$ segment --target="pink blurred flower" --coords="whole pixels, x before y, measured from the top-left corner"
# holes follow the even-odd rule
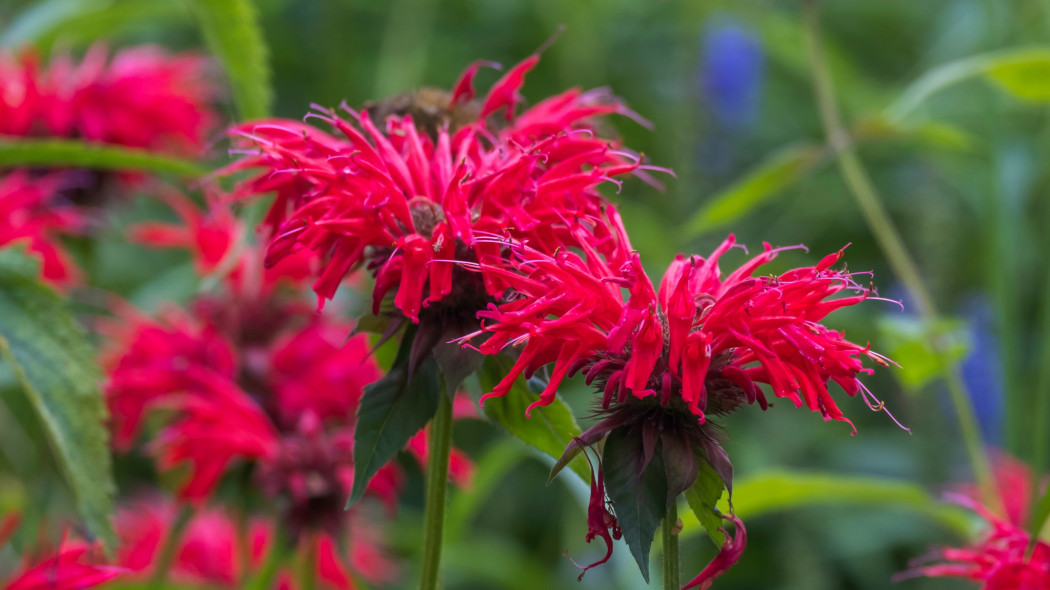
[[[5,174],[0,172],[0,248],[22,243],[33,255],[40,257],[42,279],[55,286],[63,287],[79,281],[81,272],[60,242],[59,236],[80,229],[84,222],[83,215],[73,207],[53,205],[51,201],[64,182],[62,174],[53,174],[33,178],[26,170],[16,170]]]
[[[1038,538],[1033,545],[1026,529],[1033,475],[1030,468],[1004,452],[995,457],[995,471],[998,488],[1006,514],[998,514],[980,503],[976,486],[962,486],[958,492],[947,495],[948,499],[972,510],[990,526],[972,545],[964,548],[941,547],[917,561],[916,567],[895,576],[896,580],[918,577],[954,577],[982,583],[981,590],[1050,590],[1050,544]]]
[[[322,420],[334,419],[353,420],[365,387],[380,378],[381,374],[371,357],[371,352],[367,340],[361,337],[346,339],[353,329],[351,325],[332,322],[314,324],[301,332],[287,335],[275,344],[271,362],[271,384],[277,396],[278,411],[283,420],[294,422],[297,417],[310,412]]]
[[[79,542],[64,541],[57,551],[34,565],[28,565],[4,586],[4,590],[84,590],[104,584],[122,575],[125,571],[120,568],[99,564],[99,560],[93,558],[93,548],[89,545]]]
[[[194,153],[200,150],[205,132],[214,125],[216,118],[208,103],[216,97],[204,73],[206,62],[202,57],[186,55],[174,56],[159,47],[143,46],[119,50],[110,58],[105,47],[99,43],[90,48],[79,63],[67,55],[56,58],[46,67],[41,68],[34,53],[17,56],[0,51],[0,135],[68,137],[135,147],[172,150],[183,153]]]
[[[244,528],[239,528],[231,514],[220,508],[207,508],[196,512],[188,522],[178,542],[168,576],[169,581],[182,584],[203,584],[229,588],[241,588],[243,580],[260,572],[277,539],[273,529],[280,524],[263,517],[252,517]],[[372,584],[396,579],[398,567],[382,545],[381,536],[368,524],[357,519],[342,541],[347,544],[346,553],[341,553],[337,538],[325,533],[312,534],[300,540],[293,549],[301,559],[308,554],[308,545],[315,545],[314,564],[321,587],[348,590],[355,588],[349,573],[351,569]],[[122,544],[115,562],[131,572],[130,576],[148,579],[153,573],[162,545],[171,534],[178,508],[175,503],[157,498],[139,499],[119,510],[115,525]],[[291,571],[278,570],[273,588],[296,588]]]

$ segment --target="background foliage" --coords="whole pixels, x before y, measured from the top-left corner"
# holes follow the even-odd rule
[[[749,524],[749,551],[717,587],[798,590],[887,588],[890,576],[931,544],[956,542],[968,521],[925,494],[971,477],[950,404],[937,377],[946,359],[925,348],[924,329],[832,162],[815,104],[800,12],[796,3],[768,0],[714,1],[392,0],[386,3],[259,0],[260,37],[236,18],[249,2],[122,0],[9,0],[0,5],[0,43],[14,47],[32,43],[42,51],[80,51],[99,38],[114,46],[145,42],[205,52],[207,37],[232,75],[228,117],[265,114],[271,99],[265,64],[272,70],[272,113],[298,119],[311,104],[359,103],[422,85],[449,86],[468,63],[482,57],[513,65],[565,24],[565,31],[527,81],[525,96],[535,99],[569,86],[608,86],[655,126],[652,133],[625,119],[615,122],[626,143],[677,173],[661,194],[633,179],[613,199],[620,205],[635,246],[657,275],[677,251],[706,253],[730,231],[751,247],[805,243],[811,251],[786,254],[776,263],[795,267],[851,243],[846,256],[851,269],[872,269],[883,295],[904,299],[904,311],[876,301],[840,314],[848,334],[901,361],[902,369],[879,372],[869,383],[913,434],[901,431],[883,414],[870,414],[858,399],[841,404],[860,432],[852,438],[847,424],[816,425],[817,416],[779,403],[765,413],[750,410],[729,418],[727,447],[738,473],[736,505]],[[824,38],[844,116],[873,179],[942,312],[935,329],[962,370],[986,440],[1046,469],[1045,423],[1050,417],[1050,271],[1046,259],[1050,134],[1050,5],[1040,0],[822,2]],[[455,442],[478,460],[478,477],[471,491],[452,495],[446,563],[447,588],[634,588],[642,583],[625,546],[617,550],[611,566],[592,571],[579,586],[565,552],[581,561],[602,548],[584,545],[586,486],[567,472],[545,488],[550,462],[482,422],[457,423]],[[129,248],[117,231],[78,251],[100,284],[146,307],[189,297],[197,287],[189,262],[176,254]],[[0,407],[0,510],[18,506],[31,522],[71,502],[56,482],[59,466],[44,471],[30,454],[43,433],[26,407]],[[418,547],[423,480],[416,469],[394,538],[407,564]],[[682,562],[699,566],[716,550],[687,516]],[[112,212],[118,227],[156,212],[145,200]],[[116,465],[120,488],[133,487],[146,467],[125,462]],[[139,161],[142,169],[182,172],[186,163]],[[915,580],[900,588],[953,588],[957,582]],[[0,385],[9,397],[18,383],[7,366],[0,368]],[[573,408],[578,417],[587,415],[587,395],[581,387]],[[483,71],[483,87],[497,75]]]

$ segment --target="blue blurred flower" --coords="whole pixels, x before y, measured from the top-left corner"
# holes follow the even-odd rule
[[[764,72],[764,54],[761,42],[753,31],[740,24],[716,18],[707,22],[702,38],[702,57],[699,74],[700,90],[716,121],[725,129],[735,129],[753,124],[757,117]]]
[[[1002,370],[999,355],[999,345],[994,328],[993,310],[985,297],[975,295],[963,306],[963,314],[966,319],[971,349],[961,366],[962,376],[976,413],[982,433],[987,443],[997,446],[1002,442],[1002,420],[1004,409],[1004,396]]]

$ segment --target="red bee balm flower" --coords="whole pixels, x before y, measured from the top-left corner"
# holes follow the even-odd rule
[[[725,488],[731,490],[732,466],[714,431],[706,425],[708,416],[728,413],[747,403],[768,404],[760,384],[766,384],[774,395],[821,413],[826,420],[846,420],[828,391],[828,381],[836,381],[850,396],[862,392],[873,411],[884,407],[860,382],[856,375],[872,371],[861,366],[863,356],[883,366],[888,360],[818,323],[836,309],[859,303],[871,295],[850,273],[831,269],[843,252],[828,255],[815,266],[792,269],[778,276],[753,277],[754,272],[786,249],[769,247],[724,277],[718,260],[735,245],[731,235],[707,258],[677,256],[657,289],[644,272],[638,254],[632,251],[617,211],[610,205],[603,252],[581,239],[578,250],[565,248],[550,253],[496,236],[481,237],[479,241],[509,249],[508,262],[498,265],[463,263],[466,267],[493,273],[510,289],[502,301],[477,314],[483,320],[481,329],[460,339],[462,343],[487,335],[476,350],[494,355],[511,346],[521,353],[506,377],[481,399],[506,395],[520,375],[529,376],[553,362],[548,385],[526,412],[551,403],[563,379],[580,371],[601,390],[599,422],[571,442],[558,468],[584,449],[606,440],[596,472],[592,469],[587,541],[601,536],[609,548],[603,559],[582,568],[586,570],[610,559],[613,538],[628,537],[642,572],[647,577],[649,545],[659,521],[679,495],[695,483],[703,462],[720,477]],[[735,515],[714,514],[735,523],[735,536],[727,539],[716,559],[686,586],[706,588],[739,559],[746,545],[746,531]],[[666,499],[649,491],[651,519],[631,519],[629,533],[608,507],[638,499],[631,486],[666,491]],[[844,291],[855,291],[853,296],[832,298]]]
[[[508,232],[547,253],[587,238],[600,247],[601,237],[593,232],[605,202],[595,187],[613,177],[642,169],[637,156],[593,136],[590,117],[628,111],[602,94],[571,91],[543,102],[516,120],[513,109],[525,74],[539,59],[534,56],[515,68],[496,84],[476,115],[458,129],[429,128],[414,121],[412,104],[390,115],[377,127],[369,113],[344,108],[350,120],[320,108],[312,117],[323,120],[343,135],[341,139],[296,121],[276,120],[247,124],[235,130],[243,159],[226,171],[262,168],[265,172],[238,188],[241,196],[277,191],[277,198],[266,219],[273,232],[266,260],[268,266],[303,248],[326,255],[326,266],[314,286],[320,303],[332,298],[342,278],[353,268],[365,263],[376,275],[372,312],[379,313],[384,296],[395,290],[394,307],[418,324],[422,309],[440,303],[443,308],[463,308],[470,319],[489,297],[497,297],[507,285],[495,273],[483,272],[483,281],[452,279],[457,260],[485,260],[496,265],[500,247],[474,238],[477,232]],[[473,94],[470,86],[477,64],[469,69],[450,98],[445,96],[444,109],[466,108]],[[499,130],[490,130],[485,118],[504,107],[509,125]]]
[[[1050,590],[1050,545],[1043,539],[1036,540],[1029,555],[1031,539],[1025,527],[1033,475],[1027,466],[1004,454],[999,454],[995,467],[998,488],[1007,515],[999,515],[979,502],[975,485],[962,487],[961,493],[948,494],[948,499],[971,509],[987,522],[990,528],[969,548],[942,548],[919,560],[920,563],[941,562],[928,565],[920,565],[895,577],[899,580],[922,576],[962,578],[981,583],[981,590]]]
[[[884,367],[888,359],[817,323],[832,311],[864,301],[870,292],[855,281],[853,274],[830,269],[843,252],[828,255],[817,266],[794,269],[777,276],[752,277],[753,272],[786,249],[769,247],[724,278],[717,262],[736,242],[731,234],[709,258],[679,256],[669,267],[657,292],[630,246],[615,208],[609,207],[609,217],[623,247],[607,258],[591,250],[585,257],[565,248],[550,256],[525,245],[513,245],[512,269],[491,268],[514,292],[505,302],[478,314],[488,323],[463,341],[485,334],[492,335],[477,348],[485,354],[498,353],[509,345],[523,349],[513,369],[486,397],[505,395],[520,374],[529,376],[545,364],[554,363],[549,384],[531,408],[551,403],[563,378],[578,371],[603,385],[602,407],[608,409],[611,403],[656,396],[665,407],[675,398],[703,423],[706,412],[725,413],[745,401],[766,406],[765,396],[756,384],[767,383],[775,394],[832,419],[847,421],[828,392],[827,381],[836,381],[849,396],[862,392],[873,409],[884,409],[856,377],[871,370],[862,367],[862,356]],[[854,290],[856,295],[830,300],[843,290]]]

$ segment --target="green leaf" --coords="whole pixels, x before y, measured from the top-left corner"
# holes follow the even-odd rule
[[[795,473],[779,471],[769,471],[736,480],[734,487],[733,502],[736,515],[745,521],[765,515],[810,506],[843,505],[909,509],[964,537],[971,533],[973,520],[971,514],[961,507],[939,501],[933,497],[920,486],[908,482],[868,476],[852,476],[822,473]],[[685,513],[683,536],[689,536],[699,531],[698,523]]]
[[[636,560],[645,581],[649,583],[649,557],[651,545],[656,532],[667,512],[668,482],[662,451],[657,447],[649,464],[643,467],[644,458],[642,428],[638,426],[616,428],[608,435],[602,457],[602,466],[606,490],[625,540]]]
[[[878,319],[879,340],[883,353],[900,363],[900,370],[894,372],[909,391],[917,391],[930,382],[940,377],[949,366],[963,360],[970,349],[964,323],[956,319],[942,318],[929,325],[919,318],[894,316],[885,316]],[[930,342],[935,340],[940,343],[944,350],[939,351],[931,348]]]
[[[720,546],[724,541],[724,534],[719,530],[722,526],[722,517],[717,505],[725,489],[725,485],[721,477],[702,455],[698,454],[697,459],[699,467],[698,475],[693,485],[685,493],[686,498],[692,512],[714,542]]]
[[[268,61],[268,48],[258,21],[257,12],[252,0],[193,0],[205,39],[212,51],[221,61],[228,75],[235,103],[242,119],[259,119],[269,115],[273,99],[271,83],[271,73]]]
[[[984,76],[1018,98],[1042,102],[1050,101],[1050,48],[1035,47],[1029,48],[1002,50],[970,57],[939,66],[927,72],[909,86],[893,104],[885,110],[885,117],[891,121],[899,122],[911,114],[931,96],[948,87],[976,77]]]
[[[16,49],[29,45],[42,49],[50,47],[59,39],[64,47],[75,47],[88,44],[110,36],[116,31],[126,34],[137,26],[160,23],[169,28],[188,19],[184,5],[179,2],[158,2],[154,0],[45,0],[29,6],[15,17],[0,35],[0,45]]]
[[[736,221],[764,203],[817,167],[824,160],[825,152],[822,146],[806,143],[783,148],[747,172],[745,176],[726,189],[706,200],[705,205],[683,227],[687,238],[694,238],[723,225]]]
[[[140,149],[71,140],[45,139],[2,139],[0,143],[0,167],[25,166],[71,167],[126,171],[141,171],[157,173],[168,173],[192,177],[199,177],[207,174],[210,170],[193,162]]]
[[[91,533],[103,539],[108,547],[114,548],[116,541],[109,518],[113,512],[113,496],[115,489],[111,470],[107,431],[105,427],[106,409],[100,387],[103,377],[95,362],[95,352],[75,320],[67,304],[54,291],[38,283],[39,267],[37,262],[16,248],[0,249],[0,354],[12,367],[50,439],[58,461],[75,496],[79,511]]]
[[[962,152],[972,152],[978,141],[976,137],[959,127],[938,121],[927,121],[914,125],[890,121],[881,116],[874,116],[859,120],[854,126],[853,135],[858,144],[878,140],[902,140],[940,149]]]
[[[1008,92],[1021,99],[1042,102],[1050,101],[1050,49],[1041,48],[1015,54],[1009,59],[998,60],[987,68],[986,74]]]
[[[531,392],[524,379],[519,378],[506,396],[486,399],[483,406],[485,414],[494,422],[500,425],[512,435],[556,460],[560,457],[573,438],[581,432],[570,409],[564,402],[557,398],[548,406],[532,409],[531,417],[526,417],[525,409],[540,397]],[[487,355],[478,376],[482,391],[489,392],[509,372],[514,363],[513,359],[504,355]],[[576,457],[570,464],[573,470],[586,482],[590,482],[590,470],[583,457]]]
[[[405,446],[411,437],[421,430],[436,413],[443,386],[438,366],[432,355],[427,355],[415,372],[409,375],[408,359],[415,330],[410,330],[404,334],[398,356],[391,371],[378,381],[366,387],[359,409],[354,441],[354,481],[348,507],[360,499],[373,475]]]

